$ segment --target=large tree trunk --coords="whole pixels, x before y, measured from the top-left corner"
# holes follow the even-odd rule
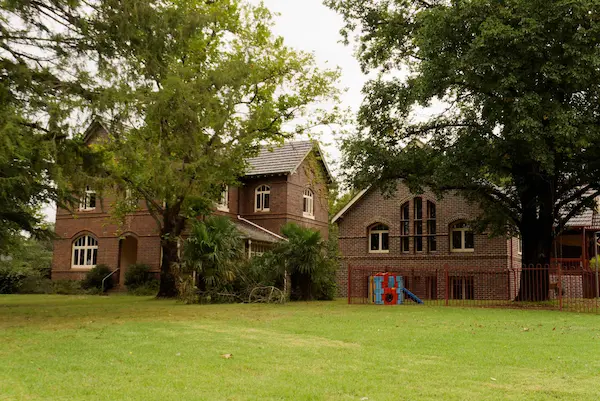
[[[539,302],[547,300],[549,295],[549,284],[550,278],[549,271],[554,229],[553,203],[551,188],[545,185],[536,187],[531,185],[527,192],[523,194],[522,202],[524,206],[523,210],[522,223],[520,229],[523,243],[522,256],[522,267],[519,291],[515,301]]]
[[[178,240],[184,229],[185,225],[185,219],[179,215],[178,210],[166,210],[163,216],[163,226],[161,230],[161,244],[162,254],[159,291],[157,297],[160,298],[174,298],[178,296],[177,285],[177,276],[175,268],[180,261],[179,259]]]

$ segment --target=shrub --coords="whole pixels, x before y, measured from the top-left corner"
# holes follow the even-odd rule
[[[18,292],[22,294],[50,294],[54,293],[53,282],[43,274],[38,271],[34,271],[24,278]]]
[[[598,258],[595,257],[591,259],[589,265],[592,270],[598,270],[600,266],[600,256],[598,256]]]
[[[135,296],[149,296],[157,294],[159,288],[159,284],[158,280],[153,279],[143,284],[137,286],[133,288],[128,288],[128,294]]]
[[[59,280],[52,282],[53,291],[52,292],[56,294],[63,295],[74,295],[83,294],[84,292],[81,286],[82,282],[78,280]]]
[[[141,286],[144,286],[156,280],[152,276],[150,272],[150,268],[148,265],[139,263],[141,264],[133,264],[127,267],[125,274],[125,284],[129,290],[135,289]]]
[[[0,262],[0,294],[7,294],[16,293],[22,285],[23,282],[30,272],[26,267],[20,266],[10,262]]]
[[[184,245],[184,272],[197,271],[199,287],[202,291],[229,286],[235,279],[236,268],[243,260],[242,240],[239,232],[234,224],[228,218],[219,216],[210,216],[203,221],[196,221],[191,228],[190,235]]]
[[[279,243],[273,251],[273,257],[270,261],[275,269],[286,272],[291,277],[291,299],[302,300],[330,300],[334,298],[336,293],[336,285],[335,274],[337,267],[337,246],[335,240],[323,241],[319,231],[301,227],[293,223],[289,223],[282,227],[282,233],[287,237],[288,241]]]
[[[105,277],[113,271],[106,265],[101,264],[96,266],[86,273],[85,279],[81,283],[81,288],[88,290],[95,288],[98,289],[102,289],[102,282]],[[113,286],[113,281],[111,277],[105,281],[105,291],[111,289]]]

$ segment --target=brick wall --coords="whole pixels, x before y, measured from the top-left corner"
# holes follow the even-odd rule
[[[55,240],[52,268],[52,279],[82,279],[87,270],[71,269],[72,248],[73,242],[82,235],[93,235],[98,241],[98,255],[97,264],[105,264],[114,269],[120,266],[119,236],[134,236],[137,240],[137,262],[148,264],[155,272],[160,270],[160,239],[156,223],[146,210],[144,202],[140,202],[140,210],[126,217],[122,226],[117,225],[111,218],[110,211],[115,198],[109,194],[97,194],[96,210],[90,211],[69,211],[61,208],[57,209],[56,232],[59,238]],[[229,211],[220,211],[215,209],[214,213],[236,219],[238,214],[275,233],[281,233],[281,227],[288,222],[295,222],[301,225],[321,230],[324,236],[327,236],[328,216],[327,184],[316,180],[312,170],[314,164],[305,161],[294,174],[255,178],[244,178],[241,187],[229,187]],[[269,212],[254,212],[255,188],[264,184],[271,187]],[[311,187],[315,194],[314,204],[315,208],[315,219],[310,219],[302,216],[302,194],[305,187]],[[102,137],[106,133],[92,135],[92,142]]]
[[[452,267],[488,267],[492,269],[505,268],[521,259],[515,256],[510,257],[510,244],[516,242],[502,238],[491,238],[486,234],[475,234],[473,252],[452,252],[450,245],[450,226],[457,221],[475,219],[479,212],[477,207],[469,204],[460,196],[449,194],[439,201],[429,190],[420,196],[423,201],[423,213],[425,218],[427,201],[433,202],[436,206],[436,251],[428,251],[427,242],[424,238],[423,252],[416,252],[414,238],[410,237],[408,252],[404,253],[401,249],[401,206],[408,201],[410,213],[410,235],[414,234],[414,196],[405,185],[399,182],[396,194],[390,198],[386,198],[378,191],[369,191],[338,220],[340,250],[343,258],[338,273],[338,296],[347,296],[347,266],[373,266],[382,270],[405,268],[418,270],[429,269],[441,269],[446,265]],[[369,253],[368,229],[376,223],[383,223],[389,227],[389,253]],[[443,284],[438,277],[438,287]],[[516,245],[513,251],[516,255]]]

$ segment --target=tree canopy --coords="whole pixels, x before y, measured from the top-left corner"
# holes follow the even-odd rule
[[[381,1],[327,0],[327,4],[345,18],[346,25],[342,32],[349,41],[355,34],[359,44],[357,55],[365,72],[377,71],[379,75],[364,87],[365,99],[358,116],[359,131],[343,144],[347,179],[360,188],[373,183],[386,191],[394,188],[398,179],[403,179],[416,193],[428,186],[440,195],[447,191],[457,191],[482,209],[478,228],[486,228],[496,234],[520,234],[524,240],[524,263],[548,263],[553,238],[562,231],[570,218],[595,205],[595,199],[600,193],[600,31],[600,2],[589,0],[467,0]],[[415,117],[415,108],[436,105],[443,110],[424,120]],[[418,139],[427,146],[406,146]]]
[[[295,51],[284,44],[283,39],[271,34],[272,16],[266,8],[235,0],[211,2],[192,0],[157,4],[161,17],[149,23],[148,40],[141,39],[136,50],[124,60],[121,68],[110,77],[114,91],[104,93],[102,116],[110,133],[108,141],[94,146],[110,156],[106,165],[107,186],[123,188],[117,207],[122,216],[138,204],[130,199],[142,199],[160,230],[162,251],[160,296],[171,297],[176,295],[174,264],[180,262],[176,244],[187,225],[188,219],[208,214],[224,187],[236,184],[247,168],[247,158],[257,155],[262,144],[277,144],[299,132],[305,132],[317,126],[334,122],[338,116],[337,110],[318,110],[314,105],[321,100],[336,101],[338,71],[318,69],[312,55]],[[157,31],[161,41],[154,40]]]
[[[42,225],[43,216],[39,212],[42,205],[55,202],[65,207],[77,202],[77,188],[71,184],[79,174],[85,174],[87,168],[96,165],[93,154],[77,134],[82,131],[83,122],[106,103],[115,101],[104,92],[111,87],[109,78],[123,65],[122,61],[137,51],[151,20],[155,21],[159,12],[152,2],[137,0],[116,1],[72,0],[32,1],[13,0],[2,2],[0,9],[0,154],[0,248],[7,245],[10,239],[24,230],[36,234],[48,233]]]

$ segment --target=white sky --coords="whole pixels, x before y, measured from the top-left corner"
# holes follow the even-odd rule
[[[341,81],[339,85],[340,89],[346,89],[342,96],[342,108],[350,108],[356,113],[362,100],[361,90],[367,78],[360,70],[358,62],[354,57],[352,46],[346,46],[340,43],[341,38],[339,31],[343,24],[342,18],[337,14],[322,4],[322,0],[263,0],[264,4],[272,11],[281,14],[275,17],[276,25],[274,29],[274,33],[283,37],[286,44],[295,49],[314,53],[319,67],[333,68],[340,67],[342,71]],[[340,159],[340,153],[335,143],[333,134],[327,133],[320,138],[323,145],[328,163],[335,170]],[[45,207],[44,212],[50,222],[55,220],[55,207]],[[252,0],[254,4],[259,0]]]
[[[339,15],[322,4],[322,0],[263,0],[265,6],[275,13],[280,13],[275,18],[276,25],[274,29],[274,33],[283,37],[286,45],[298,50],[314,53],[320,67],[329,68],[341,67],[342,71],[341,81],[339,87],[347,90],[342,96],[342,108],[351,108],[353,112],[358,111],[362,98],[361,89],[368,78],[361,72],[358,61],[353,56],[354,47],[343,45],[340,41],[342,37],[339,32],[343,25],[343,20]],[[335,168],[340,159],[340,153],[334,141],[333,135],[325,135],[319,139],[323,142],[328,163]],[[260,0],[253,0],[255,4]]]

